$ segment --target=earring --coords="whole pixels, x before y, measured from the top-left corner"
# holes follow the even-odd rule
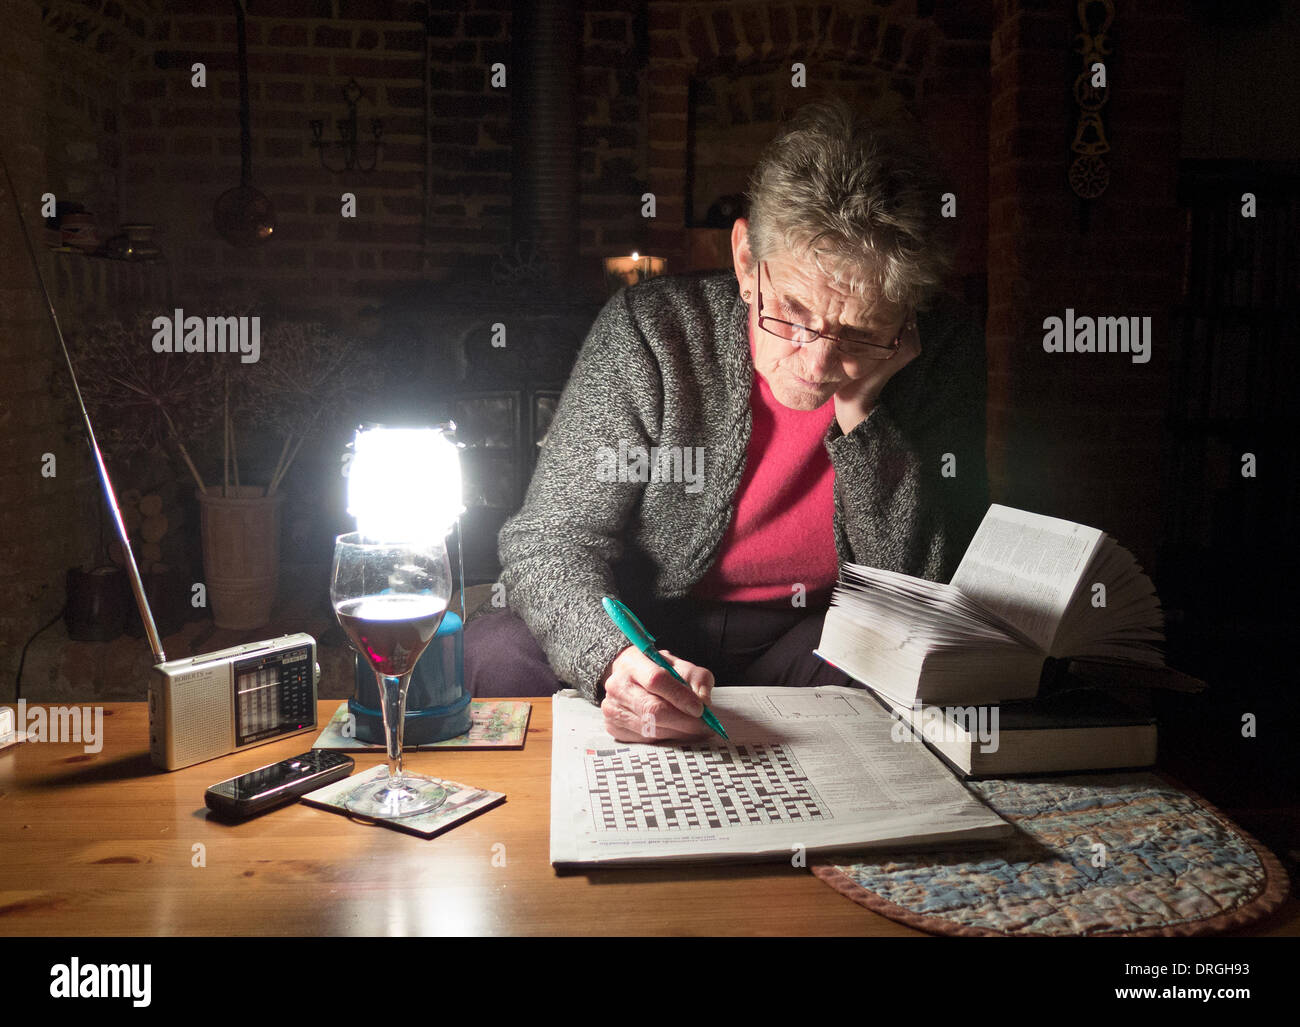
[[[742,293],[744,301],[749,301],[751,293],[747,290]]]

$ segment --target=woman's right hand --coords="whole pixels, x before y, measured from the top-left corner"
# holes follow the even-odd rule
[[[607,732],[617,741],[628,742],[674,739],[695,739],[710,735],[711,731],[700,718],[714,685],[713,674],[706,669],[677,658],[666,650],[659,650],[690,687],[682,684],[633,646],[628,646],[611,662],[602,680],[606,694],[601,706]]]

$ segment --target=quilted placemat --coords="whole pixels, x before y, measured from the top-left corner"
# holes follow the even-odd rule
[[[1148,772],[973,781],[966,783],[1018,831],[1014,837],[979,849],[875,852],[813,864],[813,874],[843,894],[880,915],[930,933],[967,936],[1195,936],[1232,930],[1266,917],[1279,907],[1288,894],[1288,877],[1274,855],[1205,800]]]

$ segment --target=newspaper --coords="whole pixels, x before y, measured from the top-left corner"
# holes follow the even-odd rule
[[[865,690],[845,687],[805,688],[733,686],[716,688],[709,703],[731,738],[691,743],[621,743],[606,734],[601,710],[570,689],[556,694],[553,704],[551,862],[556,865],[652,862],[667,860],[791,860],[796,866],[811,852],[997,839],[1014,829],[989,809]]]

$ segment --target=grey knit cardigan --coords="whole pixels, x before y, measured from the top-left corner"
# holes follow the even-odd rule
[[[731,518],[750,439],[754,369],[748,341],[747,315],[733,271],[662,277],[619,291],[603,306],[579,353],[547,435],[522,509],[502,527],[498,543],[507,602],[523,619],[558,675],[595,703],[604,699],[597,678],[627,642],[603,611],[601,596],[620,596],[636,611],[638,597],[671,598],[686,595],[712,565]],[[986,377],[983,334],[964,321],[943,297],[917,315],[922,353],[889,380],[873,412],[846,436],[833,420],[824,442],[834,469],[834,532],[839,559],[943,581],[948,581],[988,504],[984,453]],[[611,456],[638,447],[703,447],[703,482],[659,481],[656,474],[610,474]]]

